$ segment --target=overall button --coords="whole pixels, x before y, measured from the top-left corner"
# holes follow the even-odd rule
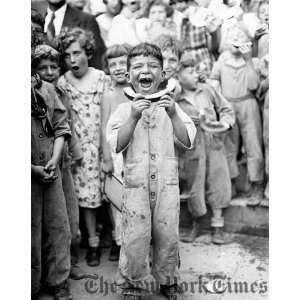
[[[150,156],[152,160],[155,160],[156,156],[155,154],[151,154],[151,156]]]
[[[151,197],[155,197],[155,192],[152,192],[150,193]]]
[[[44,136],[41,132],[39,135],[39,138],[43,138]]]
[[[151,179],[155,179],[156,177],[153,173],[151,176]]]

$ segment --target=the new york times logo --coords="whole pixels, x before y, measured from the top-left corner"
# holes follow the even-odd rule
[[[179,289],[181,293],[202,294],[206,294],[210,293],[215,294],[222,294],[226,293],[231,294],[266,294],[268,291],[268,285],[267,281],[257,280],[252,282],[244,281],[234,281],[229,277],[226,276],[213,278],[213,279],[202,276],[199,276],[197,281],[182,281],[178,283]],[[87,279],[84,285],[86,292],[90,294],[100,294],[104,296],[117,293],[117,287],[115,282],[112,282],[103,278],[103,276],[99,277],[96,275]],[[142,281],[136,284],[136,286],[141,289],[150,294],[154,294],[159,292],[159,284],[155,282]]]

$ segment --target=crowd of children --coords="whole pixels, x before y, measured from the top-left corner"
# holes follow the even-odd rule
[[[80,26],[70,28],[61,26],[60,32],[49,38],[49,28],[45,28],[45,20],[39,12],[32,8],[31,15],[32,60],[31,96],[32,252],[32,299],[37,299],[41,291],[49,292],[58,300],[72,299],[67,279],[79,280],[88,276],[78,265],[80,237],[87,240],[86,264],[92,267],[99,266],[101,257],[101,236],[98,213],[109,199],[104,190],[104,181],[112,175],[124,184],[121,211],[111,204],[105,212],[112,228],[110,261],[120,261],[116,281],[119,292],[128,300],[139,300],[148,290],[141,282],[159,281],[162,293],[168,299],[177,300],[180,261],[179,240],[192,243],[199,234],[201,217],[211,210],[212,242],[219,245],[231,242],[224,231],[224,209],[229,206],[231,199],[243,193],[247,205],[257,205],[269,197],[268,171],[269,163],[268,115],[269,105],[268,54],[269,2],[249,0],[155,0],[151,1],[105,0],[106,11],[92,18],[98,22],[101,37]],[[191,231],[186,235],[179,236],[180,195],[186,201],[193,221]],[[107,48],[101,62],[102,70],[92,67],[96,48],[95,39],[104,41]],[[242,186],[239,177],[242,165],[246,166],[248,185]],[[87,1],[69,1],[82,10]]]

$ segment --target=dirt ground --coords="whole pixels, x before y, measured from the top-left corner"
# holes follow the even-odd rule
[[[180,286],[183,292],[178,298],[184,300],[194,300],[198,299],[209,300],[255,300],[268,299],[268,239],[266,238],[246,235],[232,234],[232,238],[233,242],[227,245],[219,246],[211,244],[211,236],[207,233],[197,238],[195,242],[191,244],[180,243],[181,268],[180,269]],[[69,280],[73,297],[73,300],[88,300],[99,299],[114,300],[121,299],[115,292],[114,278],[118,263],[108,261],[109,249],[105,249],[103,253],[100,266],[96,268],[91,268],[86,265],[84,258],[85,251],[82,249],[80,265],[83,269],[92,274],[96,274],[95,278],[85,279],[78,281]],[[161,300],[165,299],[161,294],[155,293],[145,299]],[[44,295],[39,300],[45,300],[52,299],[50,296]]]

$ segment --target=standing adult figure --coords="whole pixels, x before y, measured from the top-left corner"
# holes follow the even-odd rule
[[[93,16],[89,14],[79,10],[66,3],[66,0],[47,0],[48,4],[47,10],[45,18],[45,23],[44,30],[47,34],[48,39],[51,43],[54,38],[58,35],[63,27],[68,27],[70,28],[79,27],[85,30],[88,30],[92,32],[94,36],[96,46],[95,51],[90,62],[90,65],[98,69],[103,69],[102,57],[106,49],[105,44],[101,36],[98,24]]]

